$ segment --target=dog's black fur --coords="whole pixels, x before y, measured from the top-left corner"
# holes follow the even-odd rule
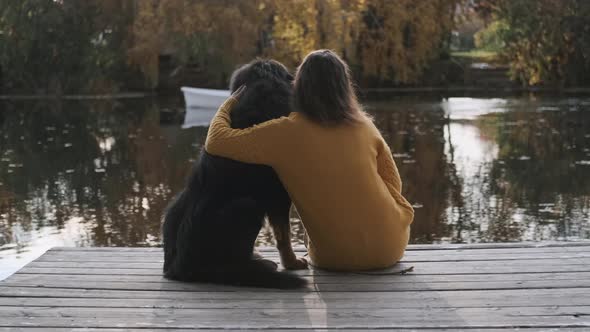
[[[184,190],[174,199],[165,212],[163,230],[165,259],[164,264],[164,274],[166,278],[185,281],[196,281],[273,288],[295,288],[305,286],[305,280],[287,272],[278,272],[274,262],[256,257],[253,253],[255,241],[267,215],[277,238],[276,229],[288,229],[291,200],[274,171],[268,166],[247,164],[209,154],[203,149]],[[231,124],[233,128],[244,128],[289,114],[292,76],[282,64],[271,60],[256,60],[237,70],[232,77],[230,88],[232,92],[244,84],[247,88],[231,111]]]

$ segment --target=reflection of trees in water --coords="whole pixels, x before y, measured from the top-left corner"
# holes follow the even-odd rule
[[[455,243],[460,243],[477,241],[486,242],[502,242],[514,240],[520,238],[521,234],[520,230],[513,227],[511,219],[507,218],[512,211],[510,201],[498,201],[489,191],[490,182],[489,171],[495,157],[494,151],[495,141],[478,130],[471,120],[452,120],[448,118],[445,134],[447,141],[447,156],[449,160],[449,166],[448,171],[451,189],[449,196],[450,205],[447,211],[447,218],[445,222],[453,228],[453,234],[448,240]],[[456,150],[462,150],[457,158]],[[476,137],[472,137],[470,134],[476,133]],[[454,137],[453,132],[460,135]]]
[[[453,144],[451,133],[450,124],[451,120],[447,114],[446,121],[446,143],[448,147],[448,155],[449,159],[448,168],[449,184],[451,189],[450,192],[450,215],[448,212],[447,217],[451,219],[447,222],[454,226],[452,238],[452,242],[463,243],[463,236],[462,232],[465,226],[466,213],[463,192],[463,178],[458,175],[455,163],[455,148]]]
[[[573,112],[563,110],[551,112],[512,112],[487,116],[479,120],[478,126],[481,130],[494,138],[499,146],[499,157],[493,163],[489,171],[489,197],[493,198],[489,228],[486,234],[482,234],[482,238],[489,241],[516,240],[522,239],[535,240],[563,238],[578,234],[583,237],[590,235],[588,226],[583,230],[584,219],[588,219],[588,211],[584,217],[583,212],[590,209],[590,178],[587,174],[590,170],[587,166],[577,165],[578,161],[588,159],[585,149],[590,148],[590,143],[586,136],[590,127],[590,117],[582,111]]]
[[[439,109],[416,110],[411,103],[391,109],[389,105],[383,112],[378,108],[373,112],[376,124],[382,132],[393,152],[403,181],[403,193],[415,207],[415,220],[412,226],[412,243],[428,243],[435,242],[441,238],[449,236],[451,230],[445,222],[445,211],[449,203],[448,198],[449,192],[454,190],[449,174],[451,166],[446,159],[444,151],[445,144],[443,127],[446,121],[443,110]]]
[[[590,118],[586,113],[578,111],[531,112],[531,105],[523,102],[524,109],[515,109],[511,112],[487,115],[458,125],[475,129],[481,140],[497,147],[497,155],[469,161],[471,170],[460,169],[455,154],[455,147],[463,146],[463,153],[470,150],[464,146],[468,137],[452,137],[451,121],[446,119],[442,110],[432,109],[420,111],[415,105],[397,105],[393,110],[389,104],[386,111],[374,111],[376,121],[393,150],[404,182],[404,193],[411,203],[417,205],[415,222],[412,229],[412,242],[434,242],[438,241],[469,242],[473,241],[496,242],[580,237],[587,238],[590,234],[590,226],[584,223],[590,209],[590,179],[587,175],[589,167],[575,163],[590,158],[590,142],[589,138]],[[476,142],[471,142],[479,149],[484,148]],[[475,152],[486,154],[486,149]]]
[[[89,234],[83,234],[92,245],[132,245],[153,244],[159,241],[161,212],[171,196],[182,185],[186,173],[190,168],[189,159],[197,154],[197,149],[193,144],[196,138],[202,141],[206,129],[183,131],[160,126],[158,109],[150,103],[136,101],[121,103],[104,102],[88,104],[83,103],[7,105],[6,120],[2,126],[0,145],[5,152],[0,163],[0,188],[18,198],[0,205],[0,226],[9,229],[18,225],[25,232],[47,226],[62,227],[65,221],[73,217],[82,217],[85,229]]]
[[[0,245],[28,241],[28,234],[45,227],[70,228],[72,217],[80,217],[82,226],[70,232],[79,233],[76,243],[88,245],[154,245],[159,242],[161,213],[173,194],[181,187],[206,135],[206,128],[182,130],[176,125],[162,125],[157,105],[144,101],[123,102],[63,103],[29,103],[3,104],[0,122]],[[451,136],[451,127],[458,122],[449,123],[442,109],[427,104],[396,102],[373,107],[375,121],[391,147],[404,182],[404,194],[417,209],[412,231],[412,243],[425,243],[443,241],[463,242],[480,241],[511,241],[525,239],[553,239],[561,237],[590,237],[589,213],[590,209],[590,166],[575,164],[590,157],[590,114],[578,111],[531,112],[527,109],[483,116],[463,124],[477,132],[484,141],[497,146],[497,154],[485,161],[468,161],[476,169],[467,173],[461,168],[461,154],[466,138],[459,135]],[[303,238],[303,227],[294,223],[294,233],[300,242]],[[258,243],[272,245],[270,233],[263,233]]]

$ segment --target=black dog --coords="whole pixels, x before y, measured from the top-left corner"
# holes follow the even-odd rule
[[[290,241],[289,212],[291,201],[275,172],[268,166],[248,164],[210,155],[203,149],[184,190],[174,199],[165,212],[163,230],[165,259],[164,264],[164,274],[166,278],[185,281],[195,281],[274,288],[295,288],[304,286],[307,281],[287,272],[278,272],[274,262],[253,255],[255,241],[267,215],[272,227],[283,264],[287,269],[300,269],[308,267],[306,261],[295,256]],[[256,60],[234,71],[229,88],[233,92],[242,85],[249,86],[231,111],[231,123],[233,128],[246,128],[265,121],[288,115],[290,111],[291,82],[293,78],[283,65],[273,60]]]

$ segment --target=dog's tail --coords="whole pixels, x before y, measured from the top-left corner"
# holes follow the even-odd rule
[[[180,193],[176,195],[166,208],[163,215],[162,232],[163,236],[164,260],[163,270],[165,274],[174,273],[173,266],[177,256],[177,246],[179,229],[184,225],[189,225],[192,217],[199,205],[197,204],[201,201],[200,192],[201,187],[200,184],[202,172],[200,169],[200,163],[197,162],[193,167],[185,187]],[[202,207],[204,204],[200,204]]]
[[[178,230],[184,219],[190,218],[190,214],[192,210],[191,202],[189,200],[189,193],[188,189],[185,189],[175,197],[165,210],[163,217],[162,231],[163,235],[164,261],[163,269],[166,274],[169,271],[177,255],[176,246],[178,234]]]
[[[242,263],[208,267],[202,269],[194,275],[194,279],[185,281],[195,281],[229,285],[253,287],[284,289],[292,289],[303,288],[308,284],[307,280],[295,274],[285,271],[277,271],[277,264],[269,260],[263,259],[253,259]]]

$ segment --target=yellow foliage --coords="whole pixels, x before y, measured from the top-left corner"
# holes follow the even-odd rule
[[[213,61],[222,65],[211,69],[229,72],[237,65],[248,61],[256,56],[272,57],[294,68],[308,52],[320,48],[330,48],[341,54],[362,77],[374,77],[406,83],[417,80],[425,67],[437,53],[444,39],[452,27],[455,8],[459,0],[242,0],[143,0],[136,2],[136,13],[132,28],[132,46],[128,51],[129,62],[140,67],[144,74],[153,82],[157,82],[158,56],[164,53],[178,53],[188,46],[177,42],[183,38],[194,44],[198,41],[204,45],[204,49],[192,50],[191,56],[198,54],[208,61],[202,61],[205,67]]]
[[[364,0],[296,0],[292,1],[271,1],[270,6],[273,10],[274,18],[274,24],[272,28],[273,45],[265,53],[290,66],[297,66],[306,54],[315,49],[326,48],[339,52],[346,60],[353,60],[356,49],[355,43],[357,42],[360,14],[363,7]]]
[[[424,68],[440,49],[441,42],[450,31],[454,21],[454,13],[458,0],[426,0],[422,1],[406,0],[367,0],[366,5],[368,9],[366,15],[367,24],[363,25],[360,37],[360,61],[362,65],[364,74],[384,79],[392,78],[397,82],[407,83],[415,81],[419,76]]]

